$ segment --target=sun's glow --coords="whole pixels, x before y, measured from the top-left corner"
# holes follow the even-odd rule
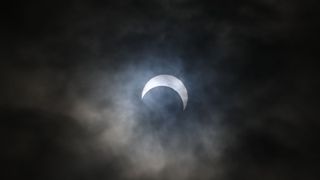
[[[187,90],[182,81],[175,77],[171,75],[159,75],[152,78],[148,81],[143,89],[141,97],[142,99],[146,93],[152,89],[158,87],[162,86],[164,87],[168,87],[172,89],[178,93],[183,103],[183,109],[185,109],[187,105],[188,97],[188,95]]]

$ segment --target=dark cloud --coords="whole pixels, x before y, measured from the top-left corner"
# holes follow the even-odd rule
[[[234,1],[154,0],[145,1],[135,0],[116,1],[53,1],[13,2],[6,5],[6,11],[2,12],[4,17],[1,42],[0,82],[1,156],[3,179],[175,179],[179,180],[202,179],[318,179],[319,155],[318,91],[319,77],[317,66],[318,21],[317,2],[310,0],[293,2],[289,1],[257,0]],[[171,74],[181,79],[188,89],[189,99],[187,109],[182,111],[182,104],[176,92],[163,88],[155,89],[141,101],[141,92],[144,85],[150,78],[159,74]]]

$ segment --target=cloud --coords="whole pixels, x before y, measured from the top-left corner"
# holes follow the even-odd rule
[[[317,109],[315,100],[318,70],[313,62],[301,61],[317,59],[311,52],[314,47],[311,40],[314,24],[303,21],[312,5],[300,2],[252,1],[223,2],[182,0],[172,1],[151,0],[147,2],[129,0],[118,2],[99,2],[58,3],[55,10],[49,11],[47,6],[22,5],[14,19],[17,25],[7,24],[6,51],[1,51],[0,78],[2,86],[0,92],[1,115],[4,120],[3,137],[9,137],[2,154],[9,163],[13,159],[9,169],[20,179],[30,172],[35,179],[143,179],[258,179],[262,177],[266,179],[299,179],[307,177],[316,179],[314,159],[318,159]],[[142,86],[152,77],[159,74],[170,74],[180,78],[188,89],[189,99],[187,109],[181,112],[182,102],[174,91],[158,88],[153,90],[141,101]]]

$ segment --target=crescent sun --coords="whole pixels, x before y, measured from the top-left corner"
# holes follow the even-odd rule
[[[170,75],[157,75],[149,80],[145,85],[142,92],[141,99],[143,99],[144,95],[152,89],[158,87],[167,87],[172,89],[178,93],[183,103],[183,109],[184,111],[187,105],[188,97],[187,89],[183,83],[183,82],[174,76]]]

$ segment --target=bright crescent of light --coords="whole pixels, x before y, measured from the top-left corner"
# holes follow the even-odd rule
[[[152,89],[161,86],[168,87],[172,89],[178,93],[183,103],[183,109],[185,109],[187,105],[188,97],[187,89],[186,88],[182,81],[175,77],[176,76],[168,75],[159,75],[150,79],[146,84],[143,89],[141,97],[142,99],[146,93]]]

